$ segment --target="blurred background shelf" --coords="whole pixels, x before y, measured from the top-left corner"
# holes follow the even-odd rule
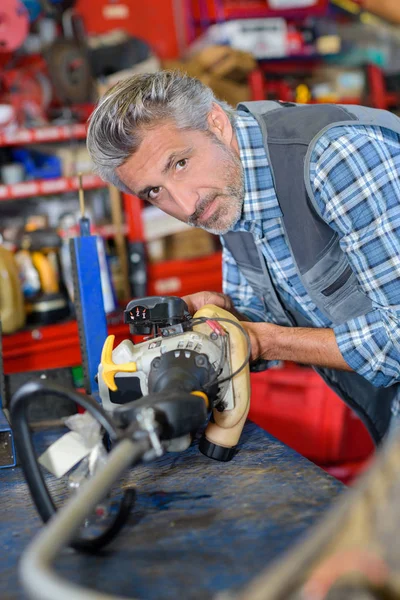
[[[86,137],[86,124],[73,123],[69,125],[60,125],[31,128],[18,128],[14,130],[4,132],[0,131],[0,147],[4,147],[12,145],[22,145],[34,143],[53,142],[57,142],[66,141],[74,139],[80,139],[84,140]]]
[[[64,193],[77,191],[79,188],[79,181],[78,177],[62,177],[58,178],[23,182],[11,185],[0,185],[0,200],[7,200]],[[100,177],[90,174],[85,174],[82,179],[83,189],[87,190],[105,187],[107,186]]]

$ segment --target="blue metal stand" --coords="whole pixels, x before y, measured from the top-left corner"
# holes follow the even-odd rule
[[[70,245],[74,283],[75,306],[79,332],[85,388],[88,394],[98,397],[98,384],[96,380],[103,344],[108,334],[106,317],[104,309],[96,236],[86,235],[70,239]]]

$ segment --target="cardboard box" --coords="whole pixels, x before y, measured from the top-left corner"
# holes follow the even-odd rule
[[[213,254],[216,250],[216,236],[213,235],[203,230],[195,228],[189,231],[185,231],[174,234],[165,238],[166,242],[166,260],[189,259],[196,258]]]
[[[201,80],[212,89],[217,98],[226,102],[230,105],[234,107],[239,103],[251,100],[251,94],[250,87],[246,84],[241,84],[225,79],[221,79],[215,76],[207,75],[202,75]]]
[[[234,49],[227,46],[209,46],[197,53],[192,59],[200,66],[201,70],[217,78],[221,78],[242,83],[246,81],[249,73],[256,68],[256,62],[254,58],[250,53]]]
[[[207,46],[185,60],[169,60],[163,62],[163,69],[170,70],[178,70],[198,79],[213,90],[217,98],[224,101],[235,107],[239,102],[251,100],[251,93],[247,81],[249,73],[255,68],[256,64],[254,57],[249,53],[234,49],[228,46]]]

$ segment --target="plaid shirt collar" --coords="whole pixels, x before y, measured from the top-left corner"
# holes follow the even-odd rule
[[[269,219],[283,217],[277,198],[273,182],[272,173],[264,146],[261,130],[255,118],[251,115],[243,111],[237,111],[235,131],[238,143],[245,182],[245,195],[241,218],[232,230],[237,231],[252,231],[258,238],[263,236],[263,222]]]

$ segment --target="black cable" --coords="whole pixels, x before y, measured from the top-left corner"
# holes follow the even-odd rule
[[[110,417],[94,399],[89,396],[64,388],[55,384],[44,384],[40,381],[32,381],[23,385],[12,397],[10,403],[10,417],[18,456],[33,500],[42,519],[45,523],[53,516],[57,509],[48,490],[36,456],[27,417],[28,407],[35,398],[49,395],[64,399],[69,399],[86,410],[96,419],[109,435],[112,441],[118,441],[122,436]],[[70,544],[74,549],[87,552],[96,552],[110,542],[117,534],[125,523],[129,515],[135,499],[135,490],[127,488],[124,492],[117,515],[105,531],[96,537],[91,539],[77,538]]]
[[[231,324],[238,328],[241,332],[245,338],[247,343],[247,351],[245,359],[239,367],[232,373],[228,376],[218,380],[218,375],[221,369],[222,364],[225,359],[225,351],[222,357],[216,373],[203,387],[208,388],[216,383],[219,384],[229,381],[234,378],[237,374],[243,370],[248,363],[250,359],[251,355],[251,343],[250,338],[247,332],[240,324],[240,323],[230,319],[217,317],[213,318],[204,317],[200,317],[193,319],[194,326],[198,323],[206,323],[207,321],[218,322],[226,322]]]
[[[209,388],[213,385],[217,383],[218,376],[222,371],[226,356],[226,348],[227,344],[226,340],[227,336],[225,335],[220,335],[222,346],[220,359],[219,363],[212,376],[207,383],[202,386],[205,388]],[[192,326],[199,324],[207,323],[207,321],[214,320],[216,319],[209,319],[205,317],[199,317],[192,320]]]
[[[247,351],[246,356],[244,360],[240,366],[232,373],[228,376],[219,380],[218,379],[218,384],[224,383],[225,381],[229,381],[232,379],[245,368],[249,361],[251,356],[251,343],[250,338],[246,330],[239,323],[235,321],[230,319],[220,318],[214,318],[215,321],[227,322],[232,324],[238,328],[246,339],[247,347]],[[208,320],[213,320],[212,318]]]

